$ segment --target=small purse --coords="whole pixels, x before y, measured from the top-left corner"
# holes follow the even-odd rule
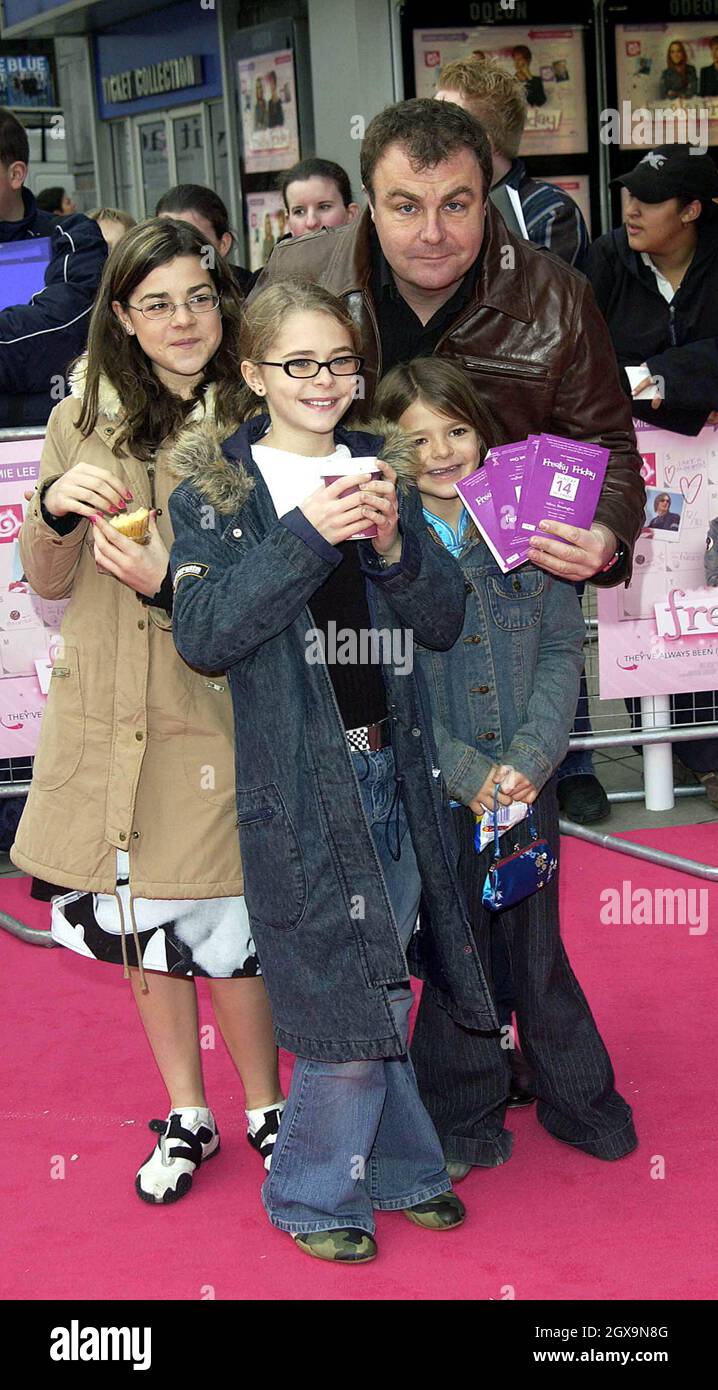
[[[547,841],[538,837],[532,809],[528,806],[527,819],[532,838],[529,845],[520,849],[516,845],[512,854],[502,857],[499,853],[499,839],[498,794],[501,783],[496,783],[494,798],[494,835],[493,858],[487,873],[482,895],[483,904],[491,911],[502,911],[515,905],[545,886],[553,877],[557,868],[557,862]],[[480,849],[480,821],[475,830],[475,848]]]

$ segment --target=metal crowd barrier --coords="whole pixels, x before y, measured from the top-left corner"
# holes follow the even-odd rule
[[[608,792],[610,803],[643,801],[647,809],[658,813],[673,808],[675,798],[706,795],[703,786],[673,787],[672,750],[674,745],[706,737],[718,738],[718,709],[714,708],[715,723],[695,720],[678,725],[670,722],[670,697],[641,697],[641,728],[633,728],[625,702],[616,700],[603,701],[599,698],[597,592],[589,583],[584,593],[583,606],[587,632],[586,649],[586,678],[592,734],[571,735],[570,748],[595,751],[622,746],[640,746],[643,752],[644,784],[643,790]],[[612,834],[582,826],[562,818],[560,822],[561,832],[622,854],[642,859],[718,882],[718,867],[623,840]],[[26,795],[30,788],[32,758],[6,759],[7,767],[0,767],[0,797]],[[32,929],[0,909],[0,927],[23,940],[46,946],[53,946],[49,930]],[[15,439],[43,437],[43,429],[0,430],[0,443]]]
[[[643,754],[643,790],[607,792],[609,803],[644,802],[646,809],[658,813],[672,809],[677,798],[706,795],[704,786],[673,786],[673,747],[703,738],[718,738],[718,693],[713,696],[712,721],[697,719],[696,697],[684,697],[692,700],[694,718],[671,723],[670,696],[645,696],[640,699],[641,727],[633,727],[626,703],[622,700],[601,700],[599,696],[597,590],[588,583],[581,602],[586,622],[585,670],[592,734],[571,735],[569,749],[597,751],[610,748],[640,746]],[[620,839],[612,834],[580,825],[562,818],[560,822],[561,832],[625,855],[639,858],[718,883],[718,864],[708,864]]]

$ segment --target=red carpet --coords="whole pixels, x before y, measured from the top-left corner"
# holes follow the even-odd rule
[[[204,1054],[208,1096],[221,1124],[223,1147],[187,1199],[169,1208],[146,1207],[133,1193],[134,1171],[154,1144],[146,1121],[167,1112],[164,1092],[120,972],[61,950],[27,945],[0,930],[0,967],[6,988],[1,1022],[3,1055],[11,1059],[3,1089],[3,1245],[0,1296],[17,1299],[425,1300],[707,1299],[716,1296],[715,1262],[706,1235],[715,1206],[714,1069],[718,887],[573,840],[563,841],[563,927],[567,948],[613,1057],[618,1086],[633,1104],[641,1146],[617,1164],[601,1163],[555,1142],[538,1126],[533,1109],[509,1113],[515,1154],[501,1169],[473,1171],[460,1190],[470,1212],[464,1227],[447,1235],[420,1231],[399,1214],[378,1214],[379,1260],[363,1269],[347,1270],[308,1260],[268,1224],[259,1200],[262,1166],[243,1138],[242,1091],[222,1044]],[[636,888],[703,890],[709,930],[692,936],[687,925],[603,925],[599,918],[602,891],[628,882]],[[718,829],[711,826],[635,833],[630,838],[715,864]],[[0,881],[0,908],[18,911],[16,880]],[[65,1159],[65,1179],[50,1177],[59,1156]],[[214,1021],[201,985],[203,1021]]]

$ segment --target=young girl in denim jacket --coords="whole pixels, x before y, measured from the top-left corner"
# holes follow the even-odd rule
[[[468,593],[463,633],[449,652],[417,649],[431,701],[440,766],[454,805],[453,815],[460,846],[459,872],[485,973],[490,980],[498,960],[506,961],[522,1047],[534,1071],[539,1120],[551,1135],[599,1158],[618,1159],[637,1144],[629,1106],[615,1090],[610,1060],[560,939],[558,873],[544,889],[499,915],[484,908],[481,895],[493,847],[474,849],[475,818],[494,805],[494,786],[500,782],[499,802],[533,804],[538,831],[559,858],[559,836],[554,771],[564,757],[575,708],[583,655],[584,624],[574,588],[529,564],[503,575],[456,493],[455,483],[478,469],[495,436],[490,416],[477,399],[471,379],[451,364],[433,356],[395,367],[379,385],[376,409],[407,431],[416,449],[417,480],[426,519],[437,540],[459,560]],[[470,1031],[457,1024],[437,1002],[431,983],[424,988],[411,1050],[422,1097],[440,1135],[452,1178],[464,1177],[471,1165],[496,1166],[510,1157],[512,1137],[503,1127],[511,1075],[507,1055],[515,1038],[511,1027],[492,1034]],[[526,821],[504,833],[502,854],[529,841]]]
[[[312,1257],[358,1264],[375,1257],[374,1210],[404,1211],[415,1224],[435,1230],[453,1228],[463,1220],[463,1207],[450,1189],[441,1144],[419,1097],[408,1051],[409,969],[405,953],[413,936],[422,887],[431,913],[432,978],[468,1027],[493,1027],[496,1021],[458,884],[450,816],[437,766],[430,718],[413,673],[411,634],[431,649],[451,647],[461,629],[465,598],[461,572],[425,527],[419,492],[410,480],[400,489],[397,474],[412,472],[413,450],[385,435],[338,427],[353,400],[362,365],[355,327],[343,304],[319,287],[286,282],[259,292],[246,309],[242,368],[249,400],[244,425],[224,442],[202,426],[184,439],[173,465],[183,480],[172,496],[175,642],[193,667],[226,670],[235,708],[237,807],[248,910],[280,1044],[297,1054],[292,1083],[263,1197],[270,1219]],[[381,478],[369,483],[357,460],[377,456]],[[351,539],[374,522],[374,539]],[[325,487],[321,476],[349,473]]]

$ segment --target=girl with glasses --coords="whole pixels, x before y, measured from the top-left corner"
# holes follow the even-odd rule
[[[20,534],[24,571],[34,590],[47,599],[68,599],[30,789],[11,856],[21,869],[71,889],[53,902],[52,936],[82,956],[123,965],[171,1105],[167,1119],[151,1121],[157,1144],[136,1173],[136,1192],[146,1203],[173,1203],[186,1194],[200,1165],[219,1150],[219,1132],[204,1091],[194,976],[207,976],[217,1022],[244,1085],[250,1138],[268,1163],[282,1105],[270,1012],[246,910],[235,821],[232,711],[222,668],[202,676],[182,662],[172,641],[172,596],[167,567],[173,534],[166,503],[175,483],[168,469],[168,451],[192,422],[207,421],[224,434],[235,426],[241,299],[222,257],[206,268],[202,235],[186,223],[158,217],[128,231],[107,262],[90,326],[88,352],[71,375],[71,393],[50,416],[36,493]],[[150,513],[144,545],[108,523],[140,509]]]
[[[361,386],[357,330],[343,303],[318,286],[286,281],[259,292],[246,309],[241,368],[246,386],[246,423],[226,442],[201,425],[174,451],[174,468],[185,480],[172,496],[175,639],[184,658],[201,669],[226,668],[235,706],[238,817],[250,921],[269,991],[278,1042],[296,1055],[292,1084],[263,1198],[271,1223],[294,1237],[299,1250],[319,1259],[358,1264],[375,1258],[375,1210],[400,1211],[424,1229],[450,1230],[462,1223],[465,1209],[450,1187],[438,1136],[419,1098],[408,1050],[410,941],[447,1002],[470,1026],[491,1027],[494,1015],[456,881],[450,824],[422,693],[413,676],[413,638],[432,647],[449,647],[460,631],[465,595],[460,569],[427,533],[416,488],[409,481],[411,456],[397,431],[358,432],[341,425]],[[423,884],[429,900],[419,941],[414,931]],[[359,463],[369,458],[382,476],[369,482]],[[374,526],[371,538],[353,539]]]

